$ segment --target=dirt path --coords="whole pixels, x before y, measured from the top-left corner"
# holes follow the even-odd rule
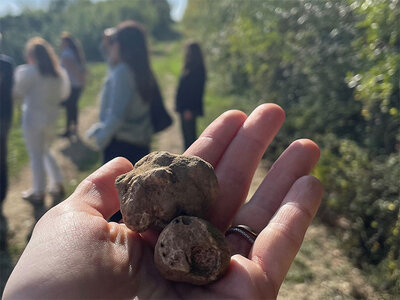
[[[19,252],[25,247],[27,238],[35,222],[44,213],[46,209],[53,205],[52,200],[49,196],[46,197],[44,210],[38,207],[34,207],[29,203],[21,198],[21,192],[31,187],[32,178],[32,174],[29,166],[26,166],[15,178],[10,179],[10,187],[3,208],[4,214],[8,222],[8,242],[15,251]],[[73,149],[73,145],[66,139],[57,139],[53,144],[52,151],[63,172],[64,177],[66,184],[76,184],[76,179],[79,172],[78,168],[71,160],[72,153],[70,151],[68,156],[63,154],[69,149]],[[97,108],[89,107],[80,112],[82,117],[79,126],[79,131],[83,133],[96,121],[98,114]]]
[[[308,300],[327,299],[383,299],[383,296],[378,293],[368,284],[364,273],[363,275],[359,269],[355,268],[342,251],[340,245],[340,241],[332,237],[325,226],[314,223],[307,232],[303,244],[290,269],[287,277],[280,290],[278,299],[291,299],[295,300],[300,299]]]
[[[170,127],[156,135],[154,137],[152,145],[152,150],[163,150],[179,154],[183,153],[183,144],[181,135],[180,126],[178,115],[174,113],[174,98],[176,79],[172,74],[167,74],[163,80],[164,82],[163,87],[164,85],[163,95],[166,107],[173,119],[173,123]]]
[[[312,225],[307,234],[301,250],[290,270],[287,278],[282,287],[279,295],[279,299],[324,299],[328,298],[343,299],[353,299],[357,298],[372,299],[380,299],[366,282],[359,270],[355,269],[341,251],[338,242],[330,237],[325,227],[321,225]],[[31,173],[28,166],[23,169],[19,175],[11,180],[9,192],[3,208],[4,214],[8,223],[8,229],[9,257],[3,256],[0,262],[3,281],[8,275],[25,246],[32,228],[44,210],[36,209],[20,197],[21,191],[29,188],[31,183]],[[172,126],[163,132],[155,136],[152,147],[153,150],[165,150],[176,153],[182,153],[183,147],[178,117],[173,113],[173,101],[176,79],[171,75],[167,75],[164,79],[164,96],[166,100],[166,106],[173,116],[174,122]],[[73,187],[84,174],[75,164],[79,157],[87,149],[81,142],[76,148],[72,147],[68,140],[59,139],[53,144],[53,149],[64,173],[66,182]],[[96,107],[88,107],[81,112],[80,133],[85,132],[97,119],[98,111]],[[251,186],[249,195],[252,195],[267,173],[267,165],[264,161],[257,170]],[[51,199],[46,199],[46,208],[51,207]]]

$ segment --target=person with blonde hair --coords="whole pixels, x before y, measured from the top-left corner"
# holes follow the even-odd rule
[[[23,98],[22,111],[22,127],[24,137],[30,160],[30,163],[33,175],[33,188],[22,193],[22,198],[34,203],[43,203],[45,194],[46,184],[46,175],[48,176],[49,184],[49,190],[53,197],[62,197],[64,193],[62,173],[54,157],[50,152],[50,146],[56,134],[56,124],[58,116],[60,102],[68,97],[70,90],[70,86],[68,77],[66,73],[60,66],[56,55],[51,45],[46,41],[39,37],[34,37],[27,42],[25,50],[26,64],[17,67],[15,74],[15,83],[13,92],[16,97]]]

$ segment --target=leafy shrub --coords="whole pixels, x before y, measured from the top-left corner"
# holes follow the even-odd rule
[[[186,34],[201,41],[205,50],[205,55],[223,92],[240,96],[251,106],[260,101],[277,103],[286,110],[286,121],[270,150],[277,156],[293,139],[307,137],[316,141],[322,150],[321,160],[314,173],[324,184],[326,191],[320,215],[321,219],[332,224],[348,224],[337,230],[338,234],[345,232],[344,247],[357,265],[375,274],[377,285],[395,293],[400,284],[399,273],[399,196],[400,164],[399,159],[400,137],[399,125],[400,121],[399,105],[400,47],[400,1],[396,0],[274,1],[204,0],[190,1],[184,20]]]
[[[320,178],[326,190],[326,199],[318,215],[324,220],[341,217],[344,222],[341,227],[343,231],[339,233],[350,256],[358,266],[374,272],[379,286],[394,291],[399,288],[400,252],[400,204],[398,183],[400,176],[400,157],[397,153],[384,157],[372,157],[355,143],[349,140],[337,140],[333,135],[325,138],[327,147],[323,148],[320,162],[314,171],[316,176]],[[376,267],[371,269],[371,265]]]

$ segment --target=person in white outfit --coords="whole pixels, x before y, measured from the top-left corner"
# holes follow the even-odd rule
[[[50,152],[50,147],[52,142],[56,135],[56,126],[59,110],[59,103],[68,97],[70,90],[70,84],[67,74],[60,66],[56,55],[50,44],[40,37],[36,37],[28,40],[25,51],[27,63],[16,68],[15,76],[14,95],[18,98],[23,98],[22,111],[23,111],[22,122],[22,126],[24,137],[30,160],[31,167],[33,175],[33,188],[23,193],[22,197],[26,200],[36,203],[43,203],[45,194],[46,184],[46,174],[49,181],[49,191],[54,197],[61,196],[64,194],[62,173],[56,161]]]

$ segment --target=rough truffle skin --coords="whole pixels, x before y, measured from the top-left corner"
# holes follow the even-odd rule
[[[118,177],[115,184],[118,190],[123,220],[127,227],[136,232],[142,232],[148,229],[162,230],[171,220],[180,215],[189,215],[207,219],[210,206],[218,197],[218,182],[212,166],[201,158],[194,156],[175,155],[164,151],[150,153],[136,163],[133,170]]]
[[[229,265],[230,259],[230,251],[223,234],[210,223],[197,217],[181,216],[174,219],[161,233],[156,244],[154,254],[154,261],[156,266],[164,278],[172,281],[183,282],[199,285],[204,285],[213,282],[222,276],[226,271]]]

